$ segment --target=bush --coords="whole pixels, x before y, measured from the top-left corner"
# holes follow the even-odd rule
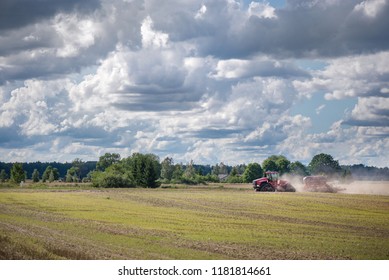
[[[229,183],[235,184],[236,183],[243,183],[243,178],[239,176],[229,176],[226,182]]]
[[[131,180],[123,174],[111,173],[97,171],[92,173],[92,184],[94,187],[105,188],[131,188],[135,187],[135,185],[132,180]]]
[[[219,177],[217,175],[213,175],[209,174],[205,176],[205,180],[206,182],[215,183],[219,183],[220,181]]]
[[[104,175],[101,181],[101,185],[102,187],[111,188],[119,188],[134,187],[134,184],[129,180],[119,175],[113,174],[109,174],[105,176]]]
[[[193,179],[183,176],[179,182],[183,184],[190,185],[195,185],[199,183],[194,179]]]
[[[19,186],[19,185],[11,181],[7,181],[9,182],[4,182],[0,183],[0,188],[14,188]]]
[[[131,177],[128,173],[123,172],[117,172],[114,168],[108,167],[104,172],[100,171],[98,171],[92,172],[91,177],[93,187],[114,188],[128,188],[135,187],[135,184]]]

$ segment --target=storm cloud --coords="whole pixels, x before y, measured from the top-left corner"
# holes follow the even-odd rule
[[[81,1],[75,0],[38,0],[40,1],[32,0],[2,0],[0,3],[0,30],[6,31],[10,29],[19,28],[36,23],[62,12],[67,13],[75,12],[88,13],[100,7],[100,0],[85,0]]]
[[[342,1],[290,0],[281,7],[272,5],[272,1],[242,1],[220,0],[213,1],[99,0],[75,1],[1,1],[0,8],[0,157],[3,161],[21,160],[71,160],[77,157],[94,160],[106,152],[118,152],[124,156],[136,152],[155,152],[161,157],[171,156],[177,161],[194,161],[200,163],[214,163],[221,161],[229,163],[260,162],[270,154],[283,154],[292,160],[306,161],[317,153],[326,152],[345,163],[387,164],[389,91],[389,0],[346,0]],[[372,154],[372,146],[375,150],[375,157],[365,157]]]

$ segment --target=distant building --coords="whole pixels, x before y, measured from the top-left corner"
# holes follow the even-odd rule
[[[228,179],[229,175],[230,174],[219,174],[218,177],[220,181],[226,181]]]

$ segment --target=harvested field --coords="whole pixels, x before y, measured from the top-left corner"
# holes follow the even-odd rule
[[[338,186],[345,189],[344,193],[359,194],[366,194],[385,195],[389,195],[389,182],[385,181],[357,181],[349,184],[338,184]]]
[[[156,189],[104,189],[53,187],[44,189],[18,188],[0,188],[0,259],[389,259],[389,196],[335,193],[255,193],[249,185],[223,185],[217,185],[196,187],[172,186]]]

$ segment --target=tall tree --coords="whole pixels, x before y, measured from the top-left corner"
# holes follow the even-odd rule
[[[121,157],[120,158],[120,154],[114,153],[105,153],[104,155],[99,157],[99,161],[98,161],[96,166],[97,170],[103,171],[110,166],[120,161]]]
[[[320,153],[322,154],[315,155],[312,159],[308,166],[309,170],[312,174],[332,175],[341,171],[341,168],[337,160],[334,160],[332,156],[328,154]]]
[[[241,183],[243,182],[243,178],[240,176],[239,175],[239,166],[234,166],[231,171],[228,178],[227,177],[227,182],[230,183]]]
[[[80,180],[79,172],[79,168],[73,166],[67,170],[66,178],[66,182],[79,182]]]
[[[289,166],[290,166],[290,162],[287,158],[283,156],[279,156],[277,160],[276,161],[277,168],[281,175],[289,172],[290,171]]]
[[[254,180],[263,176],[263,171],[259,163],[251,163],[249,164],[248,164],[242,176],[243,177],[243,181],[247,183],[251,182]]]
[[[184,173],[183,169],[182,164],[175,164],[174,169],[172,176],[172,179],[177,181],[181,180]]]
[[[301,176],[306,176],[308,175],[308,171],[305,165],[298,161],[297,161],[290,164],[290,172],[292,175]]]
[[[272,159],[268,158],[263,161],[262,166],[264,171],[278,171],[278,168],[276,162]]]
[[[39,177],[40,175],[38,170],[36,169],[35,168],[32,174],[32,180],[34,183],[39,182]]]
[[[0,182],[5,182],[8,178],[8,176],[5,170],[6,169],[2,169],[0,172]]]
[[[134,153],[132,156],[124,160],[125,164],[127,165],[129,169],[132,174],[135,184],[135,185],[143,187],[152,188],[158,187],[160,184],[158,180],[160,176],[161,169],[159,159],[156,155],[148,154]]]
[[[238,171],[238,174],[242,175],[244,172],[247,166],[245,164],[241,164],[236,166]]]
[[[25,171],[24,171],[22,163],[14,163],[11,169],[11,181],[15,182],[16,183],[20,183],[23,181],[25,181],[26,177]]]
[[[236,167],[233,167],[230,173],[230,176],[237,176],[239,174],[238,171],[238,167],[234,166]]]
[[[53,170],[50,171],[52,172],[50,172],[48,181],[51,183],[52,182],[56,179],[55,178]]]
[[[86,162],[85,162],[78,158],[75,158],[72,163],[72,167],[75,167],[78,173],[77,172],[78,178],[79,180],[86,176],[88,172],[89,172],[87,167]]]
[[[48,181],[51,173],[53,173],[54,179],[54,180],[58,180],[59,178],[59,173],[57,168],[53,168],[51,165],[48,165],[42,176],[42,181],[44,182]]]
[[[264,162],[262,164],[263,169],[266,171],[278,171],[281,175],[285,173],[289,172],[290,161],[284,156],[280,155],[273,155],[264,160]]]
[[[173,158],[169,157],[167,157],[162,161],[161,166],[161,178],[164,180],[170,181],[172,179],[174,170],[174,165]]]
[[[190,162],[191,163],[188,163],[185,169],[183,176],[189,179],[194,179],[196,174],[196,171],[194,167],[194,163],[192,159]]]
[[[214,175],[219,176],[217,175],[221,174],[219,164],[216,164],[216,165],[212,167],[212,172],[211,170],[212,175]]]

